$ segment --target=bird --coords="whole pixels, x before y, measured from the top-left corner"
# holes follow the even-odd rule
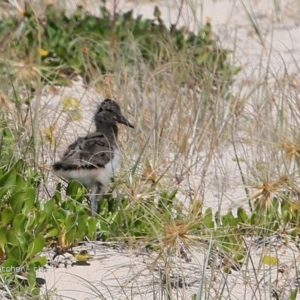
[[[70,145],[64,153],[60,161],[54,163],[52,168],[54,173],[58,176],[70,180],[77,180],[85,186],[91,191],[91,213],[93,217],[98,212],[98,202],[100,198],[108,189],[109,184],[112,180],[121,160],[120,150],[117,143],[118,135],[118,128],[117,124],[122,124],[134,129],[134,127],[122,114],[120,106],[116,101],[109,99],[105,99],[98,107],[94,116],[94,122],[97,129],[93,132],[84,137],[80,137]]]

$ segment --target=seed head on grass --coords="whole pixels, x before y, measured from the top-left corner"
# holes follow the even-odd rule
[[[257,206],[263,210],[269,210],[272,205],[272,201],[273,197],[282,198],[283,194],[283,189],[287,187],[288,187],[289,183],[290,180],[288,176],[284,175],[285,176],[281,176],[277,181],[271,182],[267,179],[263,179],[263,182],[252,187],[259,190],[253,194],[250,198],[252,201],[253,199],[257,200]]]
[[[37,82],[40,78],[40,71],[37,67],[32,64],[20,63],[19,63],[15,65],[15,69],[16,77],[19,81],[22,81],[28,83]]]
[[[180,220],[181,221],[176,221],[171,223],[164,226],[163,231],[163,235],[162,244],[163,248],[169,247],[174,248],[176,249],[179,245],[180,241],[181,242],[186,245],[188,237],[188,233],[190,226],[191,225],[187,222]]]
[[[300,141],[298,141],[294,142],[287,139],[284,139],[282,146],[283,150],[285,151],[285,155],[288,161],[288,162],[292,162],[293,160],[294,159],[298,167],[300,164]]]

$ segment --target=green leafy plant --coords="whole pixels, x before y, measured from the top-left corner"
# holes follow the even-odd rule
[[[86,211],[82,206],[74,205],[74,201],[81,201],[86,192],[78,183],[71,182],[67,190],[67,196],[76,195],[71,199],[62,202],[59,191],[49,200],[37,199],[36,190],[34,183],[38,184],[39,176],[29,164],[22,160],[18,160],[12,167],[0,169],[0,262],[1,275],[8,277],[15,276],[23,269],[27,271],[27,282],[30,293],[38,293],[38,288],[36,284],[36,271],[47,263],[47,258],[39,255],[45,246],[47,241],[51,239],[57,239],[60,245],[66,246],[76,244],[76,241],[82,241],[85,236],[94,237],[96,223],[95,219],[90,217]]]
[[[154,19],[144,19],[140,16],[134,19],[132,11],[112,16],[105,7],[101,7],[101,17],[89,15],[80,7],[69,17],[63,12],[59,11],[49,4],[46,8],[43,18],[38,18],[35,14],[30,5],[27,5],[22,18],[8,17],[0,21],[0,34],[5,38],[1,41],[2,49],[9,57],[13,57],[27,64],[41,65],[41,75],[45,80],[55,83],[67,84],[76,75],[80,75],[88,82],[103,74],[108,74],[118,68],[118,58],[122,57],[129,68],[131,64],[139,63],[136,57],[154,69],[171,62],[177,61],[173,68],[179,68],[183,67],[190,70],[188,78],[180,78],[180,72],[178,72],[179,80],[183,81],[193,77],[199,86],[206,78],[211,78],[211,83],[221,91],[231,83],[232,76],[238,72],[239,68],[232,67],[227,60],[227,51],[219,48],[213,37],[213,33],[209,22],[195,34],[184,28],[177,28],[174,24],[169,29],[164,23],[157,8],[154,14]],[[18,35],[12,35],[12,28],[18,31]]]
[[[35,276],[36,270],[44,266],[47,258],[38,256],[44,246],[45,240],[38,230],[41,212],[38,211],[35,205],[36,198],[35,189],[32,184],[33,177],[28,180],[28,174],[31,170],[29,165],[26,165],[22,160],[18,160],[9,170],[1,169],[0,182],[1,189],[0,190],[1,207],[0,218],[0,231],[1,241],[0,245],[1,259],[1,270],[4,271],[4,276],[10,276],[14,273],[16,269],[20,270],[24,268],[28,270],[28,286],[32,292],[36,287]]]

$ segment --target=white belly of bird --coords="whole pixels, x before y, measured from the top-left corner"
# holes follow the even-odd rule
[[[120,150],[116,146],[114,149],[114,154],[113,159],[106,164],[104,168],[92,169],[83,169],[68,171],[60,171],[56,172],[57,175],[65,178],[71,180],[71,179],[76,180],[80,182],[84,185],[90,188],[96,183],[94,182],[100,182],[102,185],[102,192],[106,191],[111,180],[119,166],[121,159]]]

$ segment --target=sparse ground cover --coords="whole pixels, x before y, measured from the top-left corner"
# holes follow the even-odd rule
[[[197,14],[208,3],[183,1],[169,6],[161,2],[151,6],[152,20],[136,16],[136,12],[121,12],[121,2],[114,1],[102,7],[99,19],[85,13],[84,5],[71,13],[49,3],[45,12],[29,3],[14,17],[1,21],[1,94],[0,171],[1,221],[0,234],[3,298],[22,297],[96,299],[297,299],[299,279],[299,204],[298,169],[299,159],[297,54],[280,32],[289,31],[292,41],[297,28],[297,1],[264,3],[218,1],[218,9],[224,4],[232,6],[232,18],[240,22],[239,28],[228,20],[228,28],[216,27],[219,31],[213,31],[214,18],[203,23],[199,31],[190,32],[181,26],[184,20],[200,20]],[[60,181],[51,174],[49,166],[71,141],[90,130],[93,108],[106,97],[117,99],[136,128],[133,133],[122,129],[121,140],[123,163],[110,192],[100,206],[99,217],[90,217],[87,191],[78,183]],[[167,10],[176,12],[170,29],[165,14]],[[285,52],[278,45],[280,40],[289,51]],[[254,52],[247,52],[252,40]],[[41,288],[36,283],[44,283]]]

